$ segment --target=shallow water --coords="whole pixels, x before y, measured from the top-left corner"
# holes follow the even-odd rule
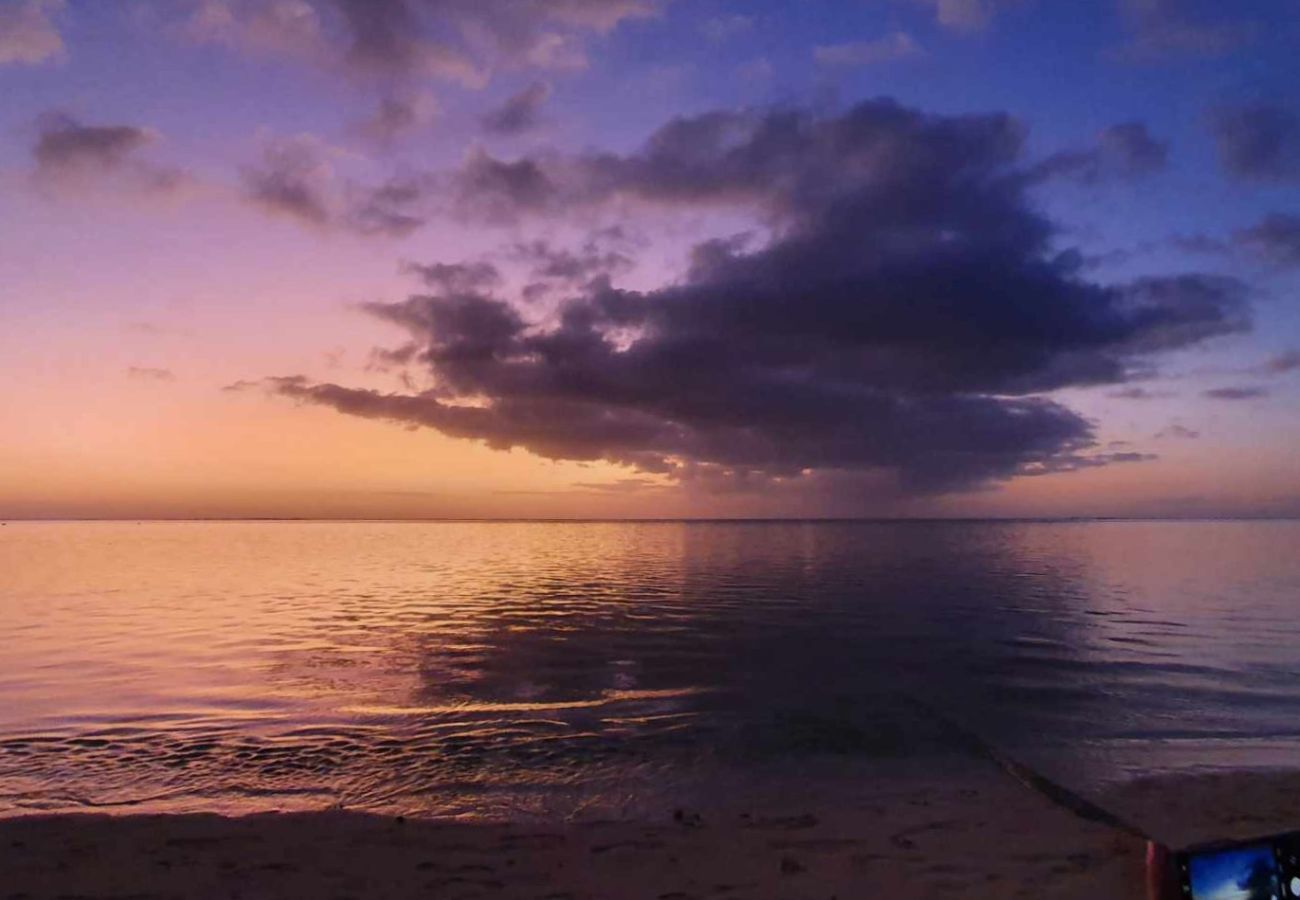
[[[952,733],[925,710],[933,709],[1073,785],[1097,785],[1165,771],[1300,766],[1300,522],[626,523],[10,523],[0,538],[0,813],[88,808],[244,810],[328,806],[477,815],[619,815],[667,802],[707,802],[783,775],[806,777],[847,762],[936,759],[950,750]]]

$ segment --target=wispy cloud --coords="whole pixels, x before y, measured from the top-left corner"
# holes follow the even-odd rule
[[[10,0],[0,6],[0,65],[13,64],[36,65],[59,59],[65,55],[64,43],[53,19],[64,8],[64,0]]]
[[[1256,386],[1228,386],[1210,389],[1203,392],[1204,397],[1211,399],[1230,401],[1236,401],[1256,399],[1268,396],[1269,392],[1267,388]]]
[[[1119,57],[1136,62],[1151,62],[1182,56],[1205,57],[1220,57],[1241,49],[1253,41],[1257,29],[1254,23],[1221,15],[1207,16],[1196,12],[1186,0],[1119,0],[1119,9],[1131,33],[1130,41],[1116,51]],[[1215,10],[1230,11],[1235,7],[1224,3]]]
[[[538,81],[507,98],[502,104],[488,111],[482,118],[483,128],[491,134],[506,136],[517,135],[535,128],[542,122],[542,108],[551,95],[551,85]]]
[[[164,368],[131,366],[126,371],[128,377],[138,380],[161,382],[170,382],[176,379],[175,374],[169,369]]]
[[[896,31],[875,40],[816,46],[813,51],[814,59],[821,65],[855,67],[900,61],[924,55],[924,51],[911,35],[902,31]]]
[[[1169,144],[1152,136],[1143,122],[1125,122],[1107,127],[1098,134],[1095,145],[1086,149],[1062,151],[1046,158],[1031,172],[1031,177],[1041,180],[1056,178],[1067,178],[1089,184],[1112,178],[1130,178],[1148,175],[1161,171],[1168,166]]]

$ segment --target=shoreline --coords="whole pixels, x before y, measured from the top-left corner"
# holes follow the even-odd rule
[[[926,776],[890,777],[846,786],[842,802],[788,797],[746,810],[675,810],[650,820],[511,824],[394,817],[338,810],[224,817],[214,814],[105,815],[94,814],[26,815],[0,820],[0,865],[7,897],[376,897],[639,898],[686,900],[693,898],[849,898],[879,896],[992,898],[1141,899],[1145,845],[1131,835],[1075,817],[992,766],[978,765]]]
[[[1143,900],[1145,841],[1119,829],[1080,818],[988,763],[951,760],[939,771],[891,768],[840,783],[838,792],[802,794],[788,786],[747,808],[672,810],[634,820],[496,822],[395,816],[335,809],[309,812],[111,814],[102,813],[27,814],[0,819],[0,898],[47,898],[491,897],[560,900],[692,900],[754,898],[825,900],[878,896],[1041,900]],[[1300,772],[1224,773],[1143,779],[1096,799],[1176,847],[1212,839],[1244,839],[1294,829],[1300,819]]]

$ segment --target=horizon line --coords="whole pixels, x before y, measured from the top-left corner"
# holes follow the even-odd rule
[[[15,523],[205,523],[209,522],[252,523],[383,523],[391,524],[478,523],[598,524],[603,523],[666,523],[1003,523],[1029,522],[1048,523],[1125,521],[1140,522],[1203,522],[1300,521],[1300,514],[1234,514],[1230,515],[1126,515],[1028,516],[851,516],[729,517],[709,516],[659,517],[529,517],[525,516],[445,517],[215,516],[34,516],[0,517],[0,525]]]

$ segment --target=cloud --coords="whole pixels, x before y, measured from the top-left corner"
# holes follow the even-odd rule
[[[1168,438],[1191,440],[1197,439],[1201,436],[1199,432],[1177,423],[1173,423],[1155,434],[1155,438],[1159,439]]]
[[[1270,213],[1254,225],[1233,231],[1227,239],[1218,238],[1205,235],[1176,236],[1169,241],[1179,249],[1192,253],[1219,254],[1239,253],[1250,259],[1280,268],[1300,267],[1300,216],[1283,213]]]
[[[1167,392],[1157,392],[1138,386],[1134,386],[1110,392],[1107,396],[1117,399],[1140,400],[1149,400],[1163,398],[1170,396]]]
[[[1272,213],[1253,226],[1234,232],[1233,239],[1235,244],[1258,258],[1281,267],[1300,267],[1300,216],[1277,213]]]
[[[37,136],[32,149],[37,184],[56,189],[81,189],[100,183],[112,183],[136,191],[157,193],[174,191],[188,182],[188,177],[179,170],[139,159],[140,151],[156,143],[159,135],[151,129],[130,125],[88,125],[65,113],[48,112],[38,117],[36,124]]]
[[[1223,5],[1215,3],[1196,4],[1188,0],[1119,0],[1120,11],[1132,35],[1131,40],[1117,51],[1121,57],[1138,62],[1148,62],[1180,56],[1220,57],[1241,49],[1254,39],[1256,28],[1251,22],[1223,19],[1220,15]]]
[[[551,86],[543,82],[535,82],[526,88],[510,96],[499,106],[491,110],[482,117],[483,130],[496,135],[513,136],[535,128],[542,122],[541,109],[551,95]]]
[[[705,21],[701,27],[701,31],[708,39],[719,42],[727,40],[752,30],[755,22],[751,16],[740,14],[728,14],[713,17]]]
[[[932,9],[937,22],[945,28],[960,32],[975,32],[985,29],[1000,10],[1017,4],[1018,0],[913,0],[916,4]]]
[[[1300,117],[1295,111],[1278,105],[1259,102],[1247,104],[1220,106],[1211,110],[1207,118],[1208,127],[1216,144],[1220,162],[1229,174],[1239,179],[1261,181],[1288,181],[1300,178]]]
[[[1267,396],[1270,392],[1266,388],[1255,386],[1229,386],[1205,390],[1202,395],[1206,398],[1231,401],[1257,399]]]
[[[390,237],[404,237],[425,225],[429,215],[427,208],[432,186],[430,179],[424,175],[396,176],[377,186],[348,185],[346,207],[342,217],[342,225],[362,235]]]
[[[570,68],[586,64],[580,42],[585,35],[606,33],[625,21],[657,14],[658,0],[514,0],[508,3],[461,0],[203,0],[190,16],[183,29],[194,40],[221,43],[238,49],[284,56],[356,78],[385,84],[430,77],[481,89],[496,70],[515,67]]]
[[[1108,179],[1140,177],[1164,170],[1168,164],[1168,143],[1154,138],[1142,122],[1126,122],[1110,126],[1099,133],[1095,146],[1089,149],[1064,151],[1048,157],[1037,166],[1034,173],[1039,179],[1066,178],[1090,184]]]
[[[435,119],[438,104],[427,93],[414,96],[391,95],[381,98],[372,114],[354,126],[355,134],[383,149],[388,149],[409,135],[426,127]]]
[[[1292,349],[1279,354],[1268,360],[1263,367],[1264,372],[1275,375],[1283,374],[1295,371],[1300,371],[1300,350]]]
[[[816,46],[813,52],[815,61],[822,65],[835,66],[863,66],[898,61],[924,55],[923,49],[907,32],[896,31],[875,40]]]
[[[130,366],[126,371],[128,377],[139,380],[162,382],[170,382],[175,380],[176,376],[171,370],[164,368]]]
[[[264,146],[259,164],[244,169],[243,178],[246,199],[255,206],[274,215],[282,216],[310,226],[322,228],[333,224],[335,217],[335,172],[320,141],[307,135],[271,140]]]
[[[420,277],[427,286],[443,294],[469,294],[494,289],[502,283],[502,276],[495,265],[484,261],[462,263],[407,264],[404,268]]]
[[[1102,285],[1084,278],[1073,256],[1056,251],[1057,230],[1026,196],[1022,124],[1006,115],[931,116],[888,100],[873,100],[829,116],[793,108],[709,113],[670,120],[633,153],[530,157],[506,163],[481,154],[467,161],[461,187],[548,217],[612,201],[653,203],[665,208],[745,211],[764,224],[765,239],[725,234],[696,244],[687,271],[655,290],[625,290],[602,276],[568,290],[560,302],[532,312],[491,279],[463,278],[464,269],[440,269],[429,289],[399,302],[368,304],[369,314],[401,328],[432,385],[429,390],[391,393],[287,376],[261,382],[270,392],[296,400],[557,459],[602,460],[696,484],[761,486],[817,478],[888,476],[909,493],[967,490],[1012,478],[1146,459],[1145,454],[1100,452],[1090,421],[1045,394],[1059,388],[1118,383],[1149,370],[1161,354],[1243,330],[1249,325],[1244,286],[1231,279],[1191,273]],[[537,260],[559,259],[548,244]]]
[[[313,135],[302,134],[290,137],[275,137],[266,141],[257,162],[244,168],[242,175],[243,198],[257,209],[319,231],[345,230],[368,236],[403,237],[422,226],[426,220],[421,209],[430,188],[420,176],[399,177],[377,186],[367,186],[348,181],[339,175],[332,161],[340,153]]]
[[[36,65],[60,58],[65,54],[64,43],[53,21],[53,16],[64,8],[64,0],[9,0],[7,4],[0,5],[0,65],[13,64]]]
[[[543,239],[517,243],[507,252],[510,259],[527,264],[527,275],[535,281],[524,289],[527,297],[534,298],[547,293],[555,286],[569,289],[590,286],[596,281],[627,272],[634,266],[634,260],[621,249],[616,249],[606,244],[611,231],[621,234],[621,229],[608,229],[601,234],[592,235],[577,249],[560,248]]]

